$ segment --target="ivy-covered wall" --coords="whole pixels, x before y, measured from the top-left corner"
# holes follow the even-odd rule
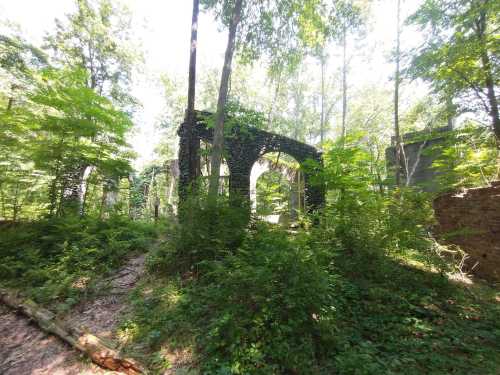
[[[261,130],[246,124],[239,124],[230,128],[225,137],[225,150],[228,167],[230,172],[229,185],[231,195],[243,197],[248,200],[250,199],[250,176],[252,167],[257,160],[265,154],[271,152],[282,152],[295,158],[304,169],[306,203],[308,210],[313,211],[319,208],[324,204],[325,196],[324,186],[313,182],[314,176],[322,167],[321,153],[313,147],[284,136]],[[182,124],[179,130],[179,135],[181,139],[181,146],[179,154],[180,180],[179,190],[184,191],[186,182],[189,178],[189,169],[187,159],[187,147],[181,147],[187,144],[186,124]],[[209,143],[213,142],[213,131],[203,119],[210,113],[202,113],[198,118],[194,131],[195,137]]]

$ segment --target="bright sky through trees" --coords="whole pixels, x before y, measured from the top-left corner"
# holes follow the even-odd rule
[[[138,157],[137,164],[141,165],[153,157],[153,150],[159,139],[155,124],[164,105],[158,76],[163,73],[187,82],[191,10],[191,2],[184,0],[123,0],[132,13],[134,37],[145,55],[145,63],[141,71],[136,73],[133,80],[133,95],[137,97],[143,106],[135,115],[135,132],[131,140]],[[373,2],[371,20],[364,38],[357,41],[351,51],[350,86],[354,88],[371,84],[389,85],[394,70],[393,65],[389,60],[391,51],[394,46],[395,30],[396,4],[395,0],[380,0]],[[6,20],[18,24],[26,38],[37,44],[41,44],[45,33],[54,29],[54,17],[63,18],[65,14],[73,10],[74,4],[73,0],[18,0],[14,2],[7,0],[0,0],[0,29]],[[211,14],[201,13],[199,23],[198,59],[201,76],[203,68],[219,68],[222,64],[226,35],[220,32]],[[403,32],[402,43],[402,50],[418,45],[420,39],[418,33],[406,27]],[[341,48],[334,46],[330,48],[330,65],[336,68],[341,61]],[[403,16],[407,16],[419,6],[420,0],[403,1]],[[313,71],[318,68],[316,62],[312,61],[308,63]],[[405,102],[405,91],[403,87],[402,98],[402,106]],[[415,87],[411,88],[412,99],[415,99]]]

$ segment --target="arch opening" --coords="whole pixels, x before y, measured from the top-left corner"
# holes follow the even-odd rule
[[[261,219],[271,223],[280,224],[287,226],[297,221],[300,216],[304,211],[305,203],[304,175],[300,168],[300,164],[292,157],[287,154],[272,152],[266,154],[257,160],[252,167],[250,178],[250,200],[252,213]]]

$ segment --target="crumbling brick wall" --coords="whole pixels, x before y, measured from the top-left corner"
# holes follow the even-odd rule
[[[435,199],[434,206],[436,217],[438,221],[437,232],[446,242],[458,245],[470,256],[467,262],[468,269],[478,276],[491,281],[500,281],[500,180],[490,187],[470,189],[459,192],[445,194]]]

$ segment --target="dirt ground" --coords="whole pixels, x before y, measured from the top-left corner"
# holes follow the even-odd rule
[[[73,375],[120,374],[117,372],[107,371],[95,365],[77,351],[56,337],[44,333],[36,324],[32,323],[24,316],[20,315],[4,306],[0,305],[0,374],[5,375]],[[127,292],[133,288],[143,273],[145,255],[130,259],[115,275],[102,284],[103,295],[79,305],[63,320],[72,326],[85,327],[90,332],[104,338],[113,338],[113,333],[121,315],[127,309],[126,300]]]
[[[17,314],[4,306],[0,305],[0,374],[7,375],[73,375],[116,374],[116,372],[106,371],[90,362],[77,351],[59,339],[45,333],[23,316]]]

